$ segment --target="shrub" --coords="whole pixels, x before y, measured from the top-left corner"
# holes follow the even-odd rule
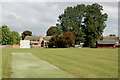
[[[57,43],[56,45],[58,37],[58,36],[55,35],[49,40],[48,47],[52,48],[57,47]]]
[[[67,32],[62,35],[56,36],[58,35],[53,36],[49,41],[48,47],[53,48],[62,48],[73,47],[75,44],[75,37],[72,32]]]

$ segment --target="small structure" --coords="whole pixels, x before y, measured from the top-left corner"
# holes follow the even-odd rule
[[[45,36],[44,41],[44,47],[48,47],[49,40],[54,36]]]
[[[103,40],[119,40],[119,37],[113,36],[105,36],[104,35]]]
[[[113,36],[104,36],[103,39],[103,41],[107,41],[105,40],[110,41],[115,41],[117,46],[119,43],[119,37]]]
[[[32,48],[40,48],[44,46],[44,41],[42,36],[26,36],[24,40],[30,40],[30,44]]]
[[[30,41],[28,40],[20,40],[20,48],[30,48]]]
[[[116,48],[116,41],[114,40],[101,40],[97,41],[97,48]]]
[[[116,48],[116,45],[120,44],[119,43],[119,37],[113,36],[106,36],[102,38],[104,39],[102,40],[98,40],[97,43],[97,48]]]

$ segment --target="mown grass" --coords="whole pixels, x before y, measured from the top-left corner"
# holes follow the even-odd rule
[[[118,76],[118,49],[107,49],[85,48],[80,48],[82,49],[76,48],[62,48],[50,49],[52,48],[45,49],[41,49],[35,48],[37,49],[4,49],[2,50],[3,58],[3,77],[5,78],[10,77],[10,53],[14,52],[18,52],[31,53],[36,56],[54,65],[67,72],[72,74],[77,77],[82,78],[117,78]]]

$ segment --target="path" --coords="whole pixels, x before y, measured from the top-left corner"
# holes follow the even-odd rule
[[[73,78],[73,75],[70,74],[51,64],[45,61],[38,58],[30,53],[12,53],[12,61],[11,65],[12,69],[12,73],[11,78]]]

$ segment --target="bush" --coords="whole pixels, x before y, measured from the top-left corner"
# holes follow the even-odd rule
[[[49,41],[48,47],[53,48],[62,48],[73,47],[75,44],[75,37],[72,32],[66,32],[65,34],[57,36],[58,35],[53,36]]]
[[[53,48],[57,47],[56,43],[57,43],[58,36],[54,35],[49,41],[48,46],[49,48]]]

